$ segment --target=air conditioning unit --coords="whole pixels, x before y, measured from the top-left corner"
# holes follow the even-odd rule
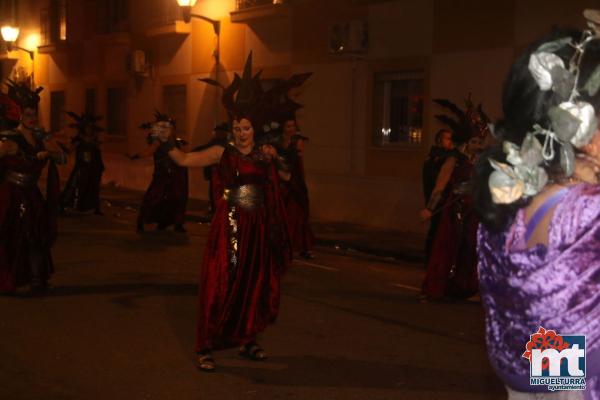
[[[130,62],[132,72],[137,75],[147,76],[149,73],[149,67],[146,54],[143,50],[134,50],[131,55],[131,64]]]
[[[331,54],[337,54],[341,55],[346,54],[358,54],[356,55],[365,54],[368,50],[368,26],[366,21],[354,20],[356,21],[351,21],[341,22],[333,24],[330,30],[329,49]]]

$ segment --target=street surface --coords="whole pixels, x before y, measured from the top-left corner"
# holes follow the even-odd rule
[[[267,330],[260,341],[271,358],[262,364],[239,359],[235,349],[214,353],[219,371],[212,375],[195,370],[193,359],[197,280],[209,225],[187,223],[188,234],[149,231],[136,235],[134,209],[104,205],[105,216],[70,216],[60,219],[60,236],[54,251],[56,272],[52,280],[53,291],[45,298],[0,297],[0,399],[55,400],[63,399],[254,400],[297,399],[301,400],[482,399],[505,399],[506,393],[486,360],[481,304],[465,302],[420,304],[415,298],[424,272],[421,264],[395,263],[357,253],[342,253],[328,248],[317,249],[315,261],[296,261],[284,280],[281,312],[278,322]]]

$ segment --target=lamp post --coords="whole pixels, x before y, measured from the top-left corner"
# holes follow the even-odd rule
[[[192,9],[198,0],[177,0],[178,5],[181,7],[183,15],[184,22],[189,23],[193,17],[195,18],[203,20],[212,24],[217,41],[213,55],[215,59],[215,79],[217,82],[219,78],[220,56],[220,34],[221,22],[217,20],[201,15],[192,13]],[[215,108],[215,126],[218,122],[219,110],[219,105],[216,101]]]
[[[9,25],[5,25],[0,28],[0,32],[3,39],[7,46],[8,51],[16,50],[20,50],[28,53],[30,57],[32,64],[31,83],[32,87],[35,87],[34,78],[34,51],[29,50],[19,46],[15,44],[20,32],[19,28]]]

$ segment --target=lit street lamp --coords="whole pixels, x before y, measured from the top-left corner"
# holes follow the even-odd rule
[[[0,30],[2,38],[6,44],[8,51],[16,50],[20,50],[28,53],[32,62],[31,84],[35,87],[34,80],[34,51],[29,50],[21,47],[15,44],[20,32],[19,28],[8,25],[4,25]]]
[[[206,21],[212,24],[215,34],[219,35],[220,31],[220,21],[209,18],[208,17],[192,13],[192,7],[196,4],[197,0],[177,0],[178,4],[182,9],[183,15],[183,19],[186,23],[190,22],[192,17],[201,19]]]
[[[201,15],[192,13],[192,9],[198,0],[177,0],[178,5],[182,8],[183,18],[184,22],[189,23],[193,17],[203,20],[212,24],[216,37],[216,46],[213,55],[215,59],[215,80],[219,81],[220,53],[220,32],[221,22],[217,20]],[[219,104],[217,100],[215,104],[215,124],[217,123],[219,114]]]

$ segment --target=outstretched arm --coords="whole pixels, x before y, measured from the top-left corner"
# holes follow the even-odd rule
[[[41,152],[42,154],[38,153],[38,158],[43,158],[48,157],[58,164],[67,164],[67,155],[54,139],[49,138],[44,140],[44,145],[46,152]]]
[[[224,150],[224,147],[216,145],[204,150],[196,152],[192,152],[186,153],[175,147],[167,153],[179,166],[188,167],[204,167],[219,163]]]

